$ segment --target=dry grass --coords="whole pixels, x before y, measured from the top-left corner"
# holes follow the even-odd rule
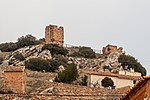
[[[27,78],[27,90],[26,88],[27,93],[34,93],[38,91],[39,88],[40,90],[40,88],[44,82],[45,81],[53,80],[55,78],[56,74],[57,73],[44,72],[40,72],[34,71],[26,70]]]

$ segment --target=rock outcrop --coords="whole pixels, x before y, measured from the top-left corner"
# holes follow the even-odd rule
[[[3,66],[13,65],[18,66],[22,66],[24,65],[24,61],[29,59],[32,58],[41,58],[46,60],[50,60],[52,58],[51,54],[49,50],[46,50],[42,51],[43,44],[39,44],[41,45],[26,46],[28,47],[21,48],[11,53],[10,53],[4,57],[4,60],[2,64],[0,65]],[[22,61],[21,62],[18,58],[17,60],[14,56],[17,54],[21,54],[25,59]]]

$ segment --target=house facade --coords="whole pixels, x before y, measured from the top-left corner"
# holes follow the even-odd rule
[[[137,81],[139,80],[141,76],[134,76],[122,74],[115,74],[108,72],[96,72],[86,71],[82,71],[84,74],[88,76],[88,86],[93,87],[99,87],[103,88],[101,81],[106,77],[108,77],[112,79],[114,83],[114,87],[116,88],[120,88],[128,86],[133,87],[136,82]]]

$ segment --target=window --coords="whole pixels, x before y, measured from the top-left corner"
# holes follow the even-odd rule
[[[133,84],[136,84],[136,80],[133,80]]]

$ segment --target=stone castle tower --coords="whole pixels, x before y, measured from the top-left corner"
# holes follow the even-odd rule
[[[64,28],[60,26],[61,27],[57,27],[56,25],[48,25],[50,26],[46,26],[45,31],[45,40],[46,44],[57,44],[61,46],[65,45],[64,44]]]

